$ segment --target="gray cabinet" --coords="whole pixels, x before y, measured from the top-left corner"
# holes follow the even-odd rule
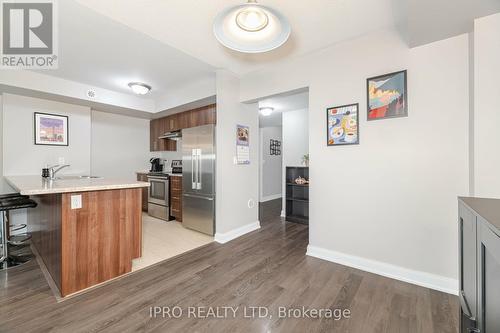
[[[459,209],[460,219],[459,217],[460,247],[460,301],[465,314],[472,318],[477,318],[477,256],[476,252],[477,248],[477,229],[476,216],[464,206],[460,205]]]
[[[489,225],[485,220],[479,223],[480,228],[478,254],[478,306],[478,326],[481,332],[500,332],[500,236]]]
[[[496,333],[500,332],[500,199],[459,198],[459,252],[460,282],[461,324],[460,333],[471,332]]]

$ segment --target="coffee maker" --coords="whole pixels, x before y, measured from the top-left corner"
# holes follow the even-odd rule
[[[150,172],[162,172],[163,170],[163,164],[161,164],[161,159],[159,158],[152,158],[150,159],[151,167]]]

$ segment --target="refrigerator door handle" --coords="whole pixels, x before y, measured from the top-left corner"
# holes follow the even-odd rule
[[[196,160],[197,158],[196,153],[196,149],[192,149],[191,162],[191,177],[192,189],[196,189],[197,187],[197,179],[196,181],[197,173],[197,165]]]
[[[213,197],[206,197],[194,195],[188,194],[183,194],[184,197],[187,197],[201,199],[211,201],[215,200],[214,199]]]
[[[202,188],[202,153],[201,149],[197,149],[197,157],[198,167],[197,186],[196,190],[201,190]]]

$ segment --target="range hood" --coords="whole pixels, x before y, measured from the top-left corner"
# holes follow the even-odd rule
[[[179,129],[178,131],[173,131],[164,133],[163,135],[158,138],[160,139],[168,139],[177,141],[178,140],[182,139],[182,133]]]

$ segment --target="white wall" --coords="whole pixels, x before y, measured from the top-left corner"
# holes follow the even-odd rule
[[[309,114],[308,109],[300,109],[302,110],[289,111],[283,112],[283,161],[282,184],[282,189],[283,193],[286,193],[286,166],[302,166],[302,162],[303,156],[309,153]],[[282,204],[283,210],[285,210],[286,204],[286,197],[284,194]]]
[[[216,240],[223,241],[238,233],[240,227],[247,231],[257,226],[258,216],[258,207],[259,191],[258,187],[259,167],[259,158],[258,154],[259,148],[259,135],[258,108],[257,104],[246,105],[239,102],[239,80],[228,72],[222,70],[217,72],[217,122],[216,149],[217,153],[216,162],[216,198]],[[250,165],[235,165],[234,160],[236,152],[236,128],[237,124],[250,126]]]
[[[0,194],[10,193],[12,189],[6,184],[3,178],[3,103],[2,99],[3,97],[4,96],[0,95],[0,140],[1,138],[0,145]]]
[[[215,77],[206,77],[170,90],[167,94],[159,97],[156,102],[156,108],[157,112],[170,109],[196,101],[204,99],[215,95],[216,91],[216,82]]]
[[[156,109],[155,101],[151,99],[138,96],[131,94],[127,94],[92,86],[74,81],[68,80],[34,71],[22,70],[2,70],[2,74],[0,77],[0,84],[12,87],[22,88],[41,93],[45,93],[63,98],[74,98],[83,102],[92,103],[101,103],[107,105],[153,113],[160,110]],[[91,99],[86,96],[86,91],[91,88],[96,91],[96,97]]]
[[[149,153],[150,155],[148,159],[148,162],[150,158],[159,158],[163,160],[164,168],[165,171],[171,171],[171,164],[172,160],[182,160],[182,140],[178,140],[177,143],[176,147],[176,151],[171,151],[151,152]],[[148,163],[148,169],[152,166]]]
[[[268,201],[282,197],[282,162],[283,154],[277,155],[270,155],[270,139],[282,142],[282,127],[274,127],[264,127],[260,128],[260,165],[261,165],[259,173],[260,177],[260,202]]]
[[[499,174],[500,166],[500,132],[498,128],[500,121],[499,107],[500,103],[500,86],[498,82],[500,75],[500,13],[475,20],[475,27],[474,38],[475,48],[474,61],[475,83],[474,132],[474,169],[475,195],[479,197],[487,197],[500,198],[500,178]]]
[[[395,32],[388,30],[336,45],[323,50],[244,77],[242,83],[241,100],[251,100],[289,90],[309,86],[309,122],[311,166],[310,209],[310,241],[309,254],[446,291],[457,292],[457,196],[468,194],[468,35],[463,35],[410,50]],[[366,78],[402,69],[408,69],[409,105],[409,117],[366,122]],[[326,107],[360,102],[360,146],[326,147]]]
[[[92,110],[92,117],[91,150],[91,166],[92,174],[98,176],[128,179],[136,179],[136,171],[149,169],[149,164],[150,154],[149,150],[150,142],[149,135],[150,121],[146,119],[141,119],[96,111]]]
[[[3,155],[3,169],[4,175],[33,175],[41,174],[41,169],[46,165],[57,164],[60,157],[64,158],[66,164],[72,165],[60,173],[90,174],[90,128],[91,124],[90,113],[90,108],[45,100],[8,94],[3,94],[3,101]],[[69,116],[69,146],[52,146],[34,145],[34,112],[51,113]]]

